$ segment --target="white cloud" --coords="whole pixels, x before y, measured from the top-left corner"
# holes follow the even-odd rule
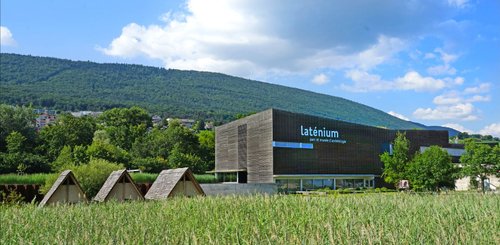
[[[329,82],[329,77],[322,73],[317,75],[312,79],[312,81],[313,83],[319,85],[323,85]]]
[[[352,85],[341,84],[341,88],[347,91],[357,92],[380,91],[394,89],[391,82],[382,80],[379,75],[371,74],[365,71],[357,69],[353,69],[345,72],[345,77],[350,79],[355,83]]]
[[[434,97],[433,102],[437,107],[433,109],[431,108],[419,108],[413,113],[416,118],[430,120],[452,119],[463,120],[474,120],[478,119],[477,111],[472,103],[481,102],[487,102],[491,100],[490,95],[481,95],[479,94],[471,95],[472,91],[477,93],[485,91],[484,86],[482,90],[479,87],[475,88],[467,88],[463,91],[459,91],[453,90]]]
[[[459,56],[455,54],[452,54],[444,52],[441,48],[435,48],[437,49],[433,50],[441,55],[441,60],[446,64],[448,64],[457,60]]]
[[[406,72],[405,76],[395,79],[395,85],[400,89],[404,90],[427,91],[434,91],[439,90],[446,87],[446,83],[440,79],[435,79],[431,77],[425,77],[421,76],[417,71],[411,71],[407,73]]]
[[[474,105],[471,103],[460,103],[455,105],[445,106],[438,106],[434,109],[430,108],[418,108],[413,112],[413,116],[418,119],[429,120],[437,120],[456,119],[466,121],[470,121],[477,120],[479,116],[475,115],[476,111]]]
[[[0,45],[3,46],[12,46],[16,45],[16,43],[11,32],[8,28],[4,26],[0,26]]]
[[[474,132],[472,130],[468,129],[461,125],[456,123],[449,123],[441,125],[444,127],[448,127],[456,130],[462,132],[466,132],[470,134],[473,134]]]
[[[468,6],[468,4],[469,0],[449,0],[447,1],[450,6],[458,8],[464,8]]]
[[[99,49],[107,55],[127,58],[141,56],[162,60],[167,68],[206,70],[223,72],[235,75],[255,77],[267,73],[295,73],[309,72],[319,69],[355,69],[368,70],[392,60],[396,54],[407,48],[407,40],[418,37],[422,32],[429,32],[429,27],[445,20],[443,13],[450,10],[446,3],[430,1],[425,2],[411,1],[357,2],[345,1],[337,2],[329,1],[284,3],[280,1],[250,0],[235,1],[225,0],[218,1],[190,0],[186,2],[186,9],[179,13],[168,13],[161,16],[162,24],[146,25],[131,23],[123,27],[121,34],[106,47]],[[352,11],[361,7],[371,11]],[[423,14],[427,18],[420,18]]]
[[[462,85],[464,83],[465,79],[462,77],[457,77],[454,79],[454,83],[457,85]]]
[[[455,91],[450,92],[437,96],[433,99],[433,103],[437,105],[452,105],[462,103],[484,102],[490,101],[491,97],[489,96],[478,95],[474,95],[470,97],[463,97],[459,92]]]
[[[424,59],[435,59],[436,57],[437,56],[433,53],[426,53],[424,57]]]
[[[489,83],[483,83],[479,85],[480,86],[466,88],[464,91],[464,93],[468,94],[477,93],[485,93],[490,91],[491,84]]]
[[[487,102],[491,100],[491,97],[489,96],[475,95],[465,100],[467,102]]]
[[[459,58],[459,55],[447,53],[442,50],[443,49],[437,48],[433,51],[440,54],[440,58],[443,63],[443,65],[438,65],[430,67],[427,70],[428,73],[435,76],[440,75],[455,75],[457,71],[457,70],[449,64],[455,61]],[[432,53],[428,53],[427,55],[426,53],[426,58],[429,57],[434,57],[436,56]]]
[[[348,91],[355,92],[381,91],[398,90],[412,90],[417,92],[432,91],[437,91],[444,88],[453,86],[464,81],[460,76],[454,79],[448,77],[443,79],[436,79],[432,77],[425,77],[414,71],[407,72],[404,76],[395,78],[393,81],[381,79],[381,76],[359,69],[352,69],[345,72],[345,77],[351,79],[354,83],[351,85],[345,84],[341,84],[341,88]]]
[[[427,70],[428,73],[435,76],[438,75],[452,75],[456,74],[457,70],[453,67],[452,67],[447,64],[443,65],[440,65],[429,67]]]
[[[470,134],[475,134],[477,133],[483,135],[491,135],[495,137],[500,137],[500,123],[493,123],[489,125],[487,125],[482,129],[477,132],[469,129],[459,124],[455,123],[448,123],[441,126],[452,128],[461,132],[466,132]]]
[[[457,104],[463,102],[463,100],[456,91],[453,91],[449,93],[436,96],[433,100],[433,103],[437,105],[450,105]]]
[[[401,114],[397,113],[393,111],[390,111],[387,113],[393,116],[403,120],[407,121],[411,120],[409,118]]]
[[[500,137],[500,123],[494,123],[489,125],[488,125],[484,127],[484,128],[479,131],[480,134],[485,135],[491,135],[496,137]]]

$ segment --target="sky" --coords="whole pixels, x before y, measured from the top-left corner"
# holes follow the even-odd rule
[[[378,109],[398,117],[427,125],[449,126],[461,131],[500,136],[500,0],[361,0],[357,1],[311,0],[305,1],[261,0],[219,1],[200,0],[128,1],[62,0],[39,1],[33,0],[1,0],[0,30],[1,52],[100,62],[127,63],[186,70],[212,71],[346,98]]]

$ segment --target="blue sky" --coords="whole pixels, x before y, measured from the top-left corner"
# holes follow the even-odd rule
[[[195,0],[179,1],[107,1],[81,0],[69,1],[1,0],[1,52],[25,54],[101,62],[131,63],[178,69],[212,71],[344,97],[401,117],[428,125],[447,125],[463,131],[500,136],[500,1],[479,0],[375,1],[371,0],[349,1],[266,1],[262,0],[220,1]]]

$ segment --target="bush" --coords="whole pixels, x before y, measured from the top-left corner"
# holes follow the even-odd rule
[[[150,158],[138,158],[133,160],[132,167],[137,168],[144,172],[153,173],[158,173],[165,169],[169,169],[168,162],[168,161],[160,157],[155,157],[157,158],[148,157]]]
[[[91,159],[89,164],[82,165],[76,166],[72,165],[68,165],[65,169],[71,169],[82,188],[87,197],[94,197],[100,189],[112,171],[118,170],[124,168],[124,166],[120,164],[116,164],[102,159]],[[58,176],[54,174],[48,177],[46,181],[44,186],[40,190],[43,194],[47,193],[50,189],[53,184],[56,180]]]
[[[22,204],[24,200],[24,197],[19,193],[14,190],[9,190],[9,194],[7,194],[4,192],[0,192],[0,204],[7,205],[17,205],[15,206]]]

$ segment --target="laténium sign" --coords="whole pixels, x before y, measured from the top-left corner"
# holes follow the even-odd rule
[[[337,139],[341,136],[340,135],[339,132],[335,130],[331,130],[327,129],[324,127],[318,129],[318,127],[305,127],[301,124],[300,129],[301,136],[306,136],[310,137],[309,141],[313,142],[317,142],[338,143],[342,143],[342,144],[346,143],[346,140]],[[316,138],[311,138],[313,137],[318,137]]]

